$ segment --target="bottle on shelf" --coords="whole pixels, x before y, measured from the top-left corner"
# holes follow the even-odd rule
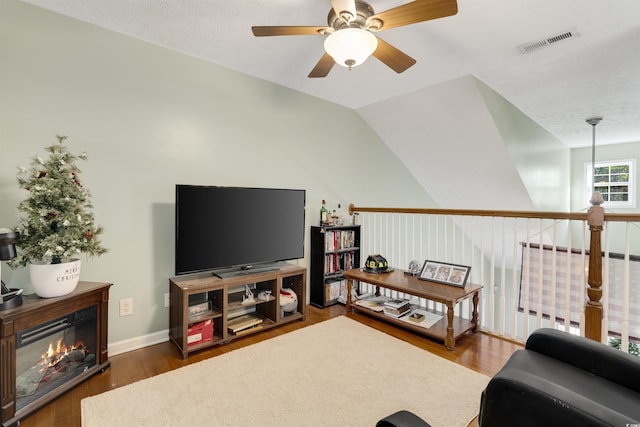
[[[336,225],[340,226],[345,225],[344,218],[344,213],[340,204],[337,205],[337,209],[335,212],[335,225]]]
[[[325,200],[323,198],[322,203],[322,205],[320,211],[320,226],[324,226],[328,224],[328,217],[329,213],[325,206],[326,204]]]

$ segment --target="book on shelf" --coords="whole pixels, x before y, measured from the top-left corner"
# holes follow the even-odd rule
[[[241,336],[249,334],[257,331],[262,329],[263,328],[262,324],[257,324],[255,325],[232,333],[237,336]]]
[[[339,272],[351,269],[355,267],[356,256],[357,256],[355,252],[344,252],[342,253],[330,253],[326,254],[325,259],[325,269],[326,273],[330,274]]]
[[[342,250],[349,248],[353,248],[355,245],[355,232],[352,230],[326,230],[325,233],[325,246],[326,252],[330,252]]]
[[[394,308],[389,306],[385,306],[384,309],[384,314],[393,317],[400,317],[411,312],[411,306],[407,303],[407,304],[402,306],[398,308]]]
[[[390,308],[399,309],[404,307],[409,306],[409,300],[401,299],[393,299],[386,301],[384,304],[385,306]]]
[[[245,329],[251,328],[259,324],[263,321],[262,319],[249,314],[247,314],[229,320],[227,323],[228,330],[233,333],[236,333]]]
[[[346,290],[346,282],[345,278],[340,280],[330,280],[325,283],[325,302],[329,302],[336,301]]]
[[[391,313],[386,310],[384,312],[385,316],[398,319],[403,317],[404,316],[405,316],[411,312],[411,310],[410,309],[400,313]]]
[[[400,315],[411,311],[411,306],[407,306],[399,309],[388,308],[390,307],[384,307],[384,310],[386,314],[396,315]]]

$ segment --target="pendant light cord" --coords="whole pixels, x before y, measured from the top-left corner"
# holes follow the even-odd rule
[[[586,120],[586,122],[592,126],[592,189],[591,193],[593,194],[595,191],[595,155],[596,133],[596,126],[602,119],[602,117],[594,117]]]

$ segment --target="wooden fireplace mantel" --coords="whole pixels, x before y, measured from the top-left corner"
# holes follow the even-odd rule
[[[103,371],[109,367],[107,344],[108,322],[108,305],[110,284],[106,283],[81,281],[72,293],[61,297],[53,298],[41,298],[35,295],[25,295],[23,304],[16,308],[0,312],[0,411],[2,426],[18,425],[21,420],[50,402],[54,399],[95,374]],[[96,306],[97,311],[96,326],[96,365],[38,399],[16,411],[16,334],[26,329],[91,306]]]

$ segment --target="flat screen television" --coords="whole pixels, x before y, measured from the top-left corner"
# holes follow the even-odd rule
[[[276,262],[304,258],[305,214],[306,190],[285,189],[228,187],[177,184],[175,192],[175,275],[209,271],[222,278],[250,272],[277,269]]]

